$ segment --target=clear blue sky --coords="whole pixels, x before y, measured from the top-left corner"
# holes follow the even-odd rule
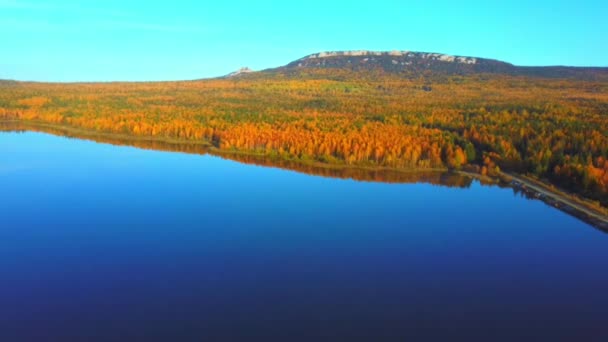
[[[243,66],[260,69],[282,65],[308,54],[326,50],[405,50],[435,52],[500,59],[519,65],[549,65],[608,66],[608,0],[585,1],[496,1],[383,1],[379,0],[349,1],[308,0],[304,1],[163,1],[141,0],[73,1],[0,0],[0,79],[55,81],[166,80],[190,79],[223,75]]]

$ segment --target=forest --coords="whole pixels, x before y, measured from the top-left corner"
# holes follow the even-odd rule
[[[49,124],[111,134],[174,140],[185,143],[205,143],[220,151],[260,155],[296,163],[397,170],[465,170],[493,177],[503,171],[532,176],[608,207],[608,80],[529,77],[493,74],[447,75],[428,73],[404,76],[376,70],[355,72],[347,70],[327,68],[284,72],[276,70],[218,79],[172,82],[128,83],[43,83],[0,81],[0,120]]]

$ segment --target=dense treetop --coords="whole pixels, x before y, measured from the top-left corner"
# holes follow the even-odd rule
[[[458,169],[466,166],[483,174],[492,174],[501,170],[534,175],[608,206],[608,78],[601,75],[593,78],[564,78],[482,73],[460,75],[432,71],[392,72],[380,68],[356,69],[326,67],[286,68],[246,74],[231,78],[181,82],[137,83],[85,83],[63,84],[0,82],[0,117],[6,120],[34,121],[103,132],[207,142],[221,150],[257,153],[293,161],[398,169]]]

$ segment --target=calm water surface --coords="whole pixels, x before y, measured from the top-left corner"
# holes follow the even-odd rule
[[[467,189],[425,184],[387,184],[318,177],[279,169],[240,164],[217,157],[141,150],[35,133],[0,133],[0,341],[180,340],[191,341],[277,341],[532,340],[608,341],[608,235],[538,201],[527,200],[507,189],[484,186],[475,181]]]

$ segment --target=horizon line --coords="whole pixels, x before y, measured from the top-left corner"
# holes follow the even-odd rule
[[[518,65],[500,59],[484,57],[479,57],[467,55],[451,54],[434,52],[405,50],[378,50],[355,49],[351,50],[328,50],[311,53],[304,56],[281,65],[257,70],[251,70],[256,73],[283,67],[291,63],[308,58],[312,56],[323,54],[359,52],[362,53],[376,53],[384,55],[397,52],[402,53],[431,54],[456,57],[475,58],[481,60],[485,60],[496,61],[508,64],[515,67],[528,68],[562,68],[585,69],[608,69],[608,64],[604,66],[592,65],[568,65],[564,64],[542,65]],[[224,78],[231,73],[221,75],[189,79],[179,79],[121,80],[88,80],[66,81],[47,81],[20,79],[0,78],[0,82],[35,83],[58,84],[82,84],[99,83],[103,84],[120,83],[163,83],[190,82],[219,79]],[[241,66],[232,70],[237,71],[242,68],[248,68],[245,66]],[[336,56],[327,56],[331,58]]]

